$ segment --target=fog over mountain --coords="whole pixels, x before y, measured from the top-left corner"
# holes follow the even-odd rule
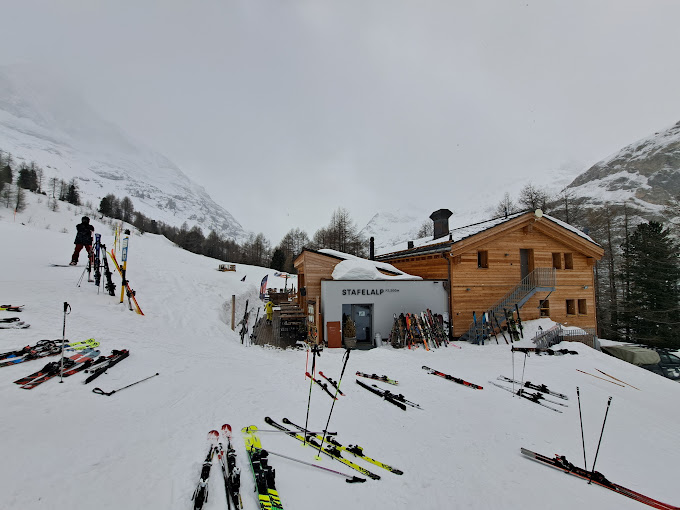
[[[190,226],[199,225],[206,235],[210,230],[241,243],[248,236],[241,225],[231,214],[212,199],[203,187],[193,182],[169,159],[127,136],[119,128],[102,118],[73,91],[58,83],[54,78],[27,66],[1,66],[0,71],[0,150],[11,153],[16,163],[33,161],[45,171],[45,181],[54,176],[68,181],[74,177],[78,182],[83,202],[90,200],[96,208],[101,198],[111,192],[119,198],[129,195],[136,209],[150,218],[180,227],[185,221]]]

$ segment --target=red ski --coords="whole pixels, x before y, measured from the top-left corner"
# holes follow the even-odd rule
[[[477,389],[482,390],[483,388],[482,386],[474,384],[459,378],[437,371],[426,366],[421,367],[429,373],[466,386]]]
[[[534,452],[521,447],[521,453],[526,456],[532,459],[554,468],[561,470],[567,473],[581,478],[652,507],[664,510],[680,510],[680,507],[671,505],[654,499],[632,490],[611,482],[598,472],[590,472],[572,465],[565,457],[556,454],[554,459]]]

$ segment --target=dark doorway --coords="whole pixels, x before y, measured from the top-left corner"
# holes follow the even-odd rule
[[[521,278],[522,280],[531,272],[534,270],[534,249],[520,249],[520,256]]]
[[[356,336],[357,342],[363,342],[372,343],[372,314],[373,304],[342,304],[343,321],[346,316],[350,316],[354,321],[356,328]]]

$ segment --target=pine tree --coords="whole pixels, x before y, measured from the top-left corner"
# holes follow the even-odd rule
[[[668,230],[658,222],[641,223],[623,246],[628,265],[630,289],[626,297],[625,309],[626,321],[630,325],[631,341],[659,347],[680,347],[680,290],[678,286],[680,279],[680,265],[678,257],[678,247],[670,237]]]
[[[286,257],[282,249],[276,248],[273,253],[271,261],[270,268],[280,271],[283,271],[286,260]]]

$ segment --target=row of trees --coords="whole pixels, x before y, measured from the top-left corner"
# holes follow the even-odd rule
[[[45,171],[33,161],[29,163],[22,162],[16,165],[11,153],[0,150],[0,198],[7,208],[12,207],[15,211],[20,212],[26,207],[24,190],[50,196],[50,207],[54,210],[58,209],[57,200],[67,202],[74,205],[81,205],[80,192],[75,178],[68,182],[57,177],[50,178],[47,182],[49,194],[42,189],[45,182]],[[15,180],[15,167],[18,172]]]
[[[150,218],[135,209],[132,200],[128,197],[119,198],[112,194],[108,194],[100,201],[99,212],[103,215],[130,223],[142,232],[148,232],[162,235],[186,250],[225,261],[264,266],[283,271],[294,272],[293,262],[295,257],[306,247],[314,249],[329,248],[361,256],[366,256],[366,243],[360,235],[347,210],[340,208],[334,212],[328,225],[318,230],[311,241],[306,232],[298,228],[290,230],[282,239],[278,246],[272,248],[271,243],[262,233],[250,235],[244,243],[239,244],[232,239],[226,239],[211,230],[206,237],[199,226],[190,227],[185,223],[178,228]]]
[[[604,248],[605,255],[595,268],[599,335],[605,338],[661,347],[680,347],[680,261],[678,257],[678,245],[672,227],[656,221],[646,221],[628,206],[607,205],[587,212],[590,228],[589,235]]]

